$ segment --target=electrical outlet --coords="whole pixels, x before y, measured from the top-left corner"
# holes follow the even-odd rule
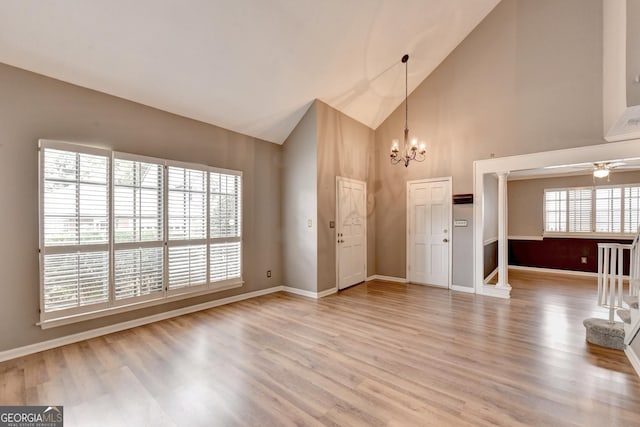
[[[268,270],[267,273],[267,277],[270,278],[271,278],[272,272],[271,274],[271,270]]]
[[[587,264],[587,258],[586,256],[582,256],[581,259],[581,264]]]

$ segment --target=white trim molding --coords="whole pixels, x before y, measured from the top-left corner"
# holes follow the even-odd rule
[[[550,268],[532,267],[525,266],[509,265],[509,269],[512,270],[526,271],[535,272],[555,274],[568,275],[575,276],[592,277],[596,277],[599,275],[595,272],[591,272],[571,270],[554,269]]]
[[[334,287],[323,291],[317,292],[310,291],[287,286],[282,286],[282,291],[296,295],[315,299],[319,299],[326,296],[334,294],[338,291],[336,287]]]
[[[471,293],[471,294],[475,293],[475,291],[473,287],[469,287],[457,285],[451,285],[451,290],[456,292]]]
[[[524,235],[512,235],[514,236],[509,235],[507,240],[524,240],[541,241],[543,240],[543,236],[537,235],[528,236]]]
[[[627,346],[624,351],[634,369],[635,369],[637,375],[640,376],[640,359],[639,357],[631,346],[627,345]]]
[[[398,283],[409,283],[407,279],[405,278],[396,277],[380,275],[372,275],[367,278],[367,281],[375,280],[382,281]]]
[[[494,243],[498,241],[498,237],[493,237],[491,238],[486,239],[483,241],[483,245],[486,246],[490,244]]]
[[[511,288],[501,287],[494,285],[483,285],[482,290],[482,295],[500,298],[506,299],[510,299],[510,294]]]
[[[496,275],[497,275],[499,270],[497,266],[486,278],[485,277],[483,282],[486,286],[490,280],[491,281]]]
[[[245,300],[281,291],[283,291],[283,285],[269,288],[220,299],[181,308],[103,327],[90,330],[54,339],[7,350],[0,351],[0,362],[6,361],[31,354],[109,334],[164,320],[224,305]]]

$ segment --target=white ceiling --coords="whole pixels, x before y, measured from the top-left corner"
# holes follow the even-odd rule
[[[121,0],[99,1],[75,0],[0,1],[0,61],[15,66],[273,142],[282,143],[296,125],[310,103],[317,98],[374,129],[402,102],[404,94],[404,70],[399,61],[404,53],[409,53],[409,91],[423,81],[493,8],[500,0],[191,0],[187,2],[172,0]]]

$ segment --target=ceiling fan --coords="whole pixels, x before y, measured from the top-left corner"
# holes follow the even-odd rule
[[[609,177],[610,171],[614,169],[621,168],[627,164],[621,161],[615,161],[613,162],[602,162],[593,164],[593,178],[604,178]]]
[[[609,172],[615,169],[618,170],[640,170],[640,158],[630,158],[626,159],[620,159],[598,162],[592,162],[549,166],[544,169],[564,169],[568,171],[592,171],[596,178],[603,178],[608,176]]]

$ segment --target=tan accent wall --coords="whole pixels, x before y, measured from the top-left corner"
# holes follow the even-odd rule
[[[544,190],[553,188],[584,187],[599,185],[631,184],[640,183],[640,172],[625,172],[615,171],[610,174],[610,180],[598,180],[595,184],[592,175],[571,176],[508,181],[508,235],[513,236],[542,236],[544,229]]]
[[[367,276],[375,275],[375,203],[372,195],[375,171],[374,154],[374,131],[365,125],[350,118],[321,101],[316,101],[318,118],[318,292],[336,287],[336,230],[329,227],[329,221],[336,221],[336,176],[366,181],[367,185]]]
[[[376,131],[376,206],[381,207],[376,212],[376,273],[405,278],[406,180],[453,176],[453,193],[472,193],[473,160],[490,158],[492,154],[498,157],[602,143],[602,4],[600,0],[503,0],[425,81],[421,83],[409,97],[409,125],[411,134],[426,140],[428,147],[428,158],[424,163],[412,164],[407,168],[389,165],[388,154],[391,140],[402,136],[404,110],[401,105]],[[454,228],[453,283],[469,286],[473,260],[457,246],[471,247],[472,239],[468,229]]]
[[[80,87],[0,64],[0,302],[0,351],[211,300],[283,284],[280,214],[280,172],[282,155],[280,146]],[[39,138],[55,139],[104,147],[120,151],[188,162],[193,162],[243,171],[244,286],[236,289],[48,330],[41,330],[35,323],[39,321],[38,236],[38,163],[37,142]],[[270,280],[265,276],[268,268],[274,273]]]
[[[636,77],[640,77],[640,56],[638,53],[640,50],[640,27],[638,23],[640,20],[640,0],[626,0],[627,4],[627,42],[626,51],[627,75],[626,79],[627,99],[627,106],[633,106],[640,105],[640,83],[635,81]]]

